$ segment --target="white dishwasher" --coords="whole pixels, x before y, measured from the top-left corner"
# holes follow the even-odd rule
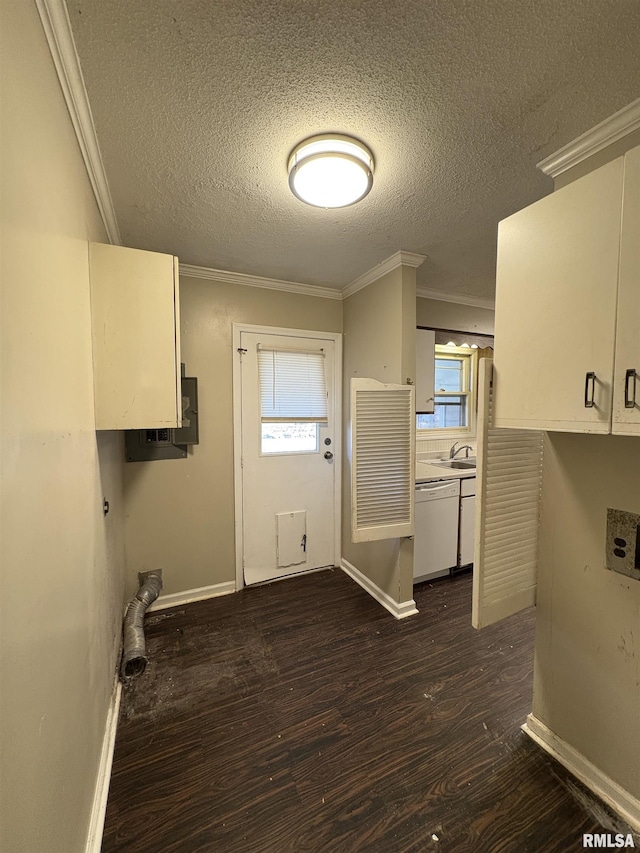
[[[447,575],[458,563],[458,521],[459,513],[460,479],[426,482],[416,485],[415,494],[414,576],[414,583]]]

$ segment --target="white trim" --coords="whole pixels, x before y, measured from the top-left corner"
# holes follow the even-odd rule
[[[529,714],[525,723],[521,728],[531,739],[557,760],[594,793],[615,811],[636,831],[640,831],[640,801],[628,792],[589,761],[569,744],[559,737],[533,714]]]
[[[176,593],[161,596],[148,608],[147,612],[162,610],[168,608],[208,599],[232,593],[236,591],[236,586],[234,581],[229,581],[212,585],[183,591]]]
[[[420,266],[427,257],[424,255],[402,251],[398,251],[369,270],[348,284],[342,291],[342,299],[347,298],[385,275],[401,266],[405,266],[416,268]]]
[[[490,310],[495,310],[495,299],[480,297],[476,297],[460,293],[455,293],[430,289],[422,287],[416,287],[416,297],[476,307],[482,308]]]
[[[341,569],[393,615],[397,619],[403,619],[416,614],[419,612],[413,599],[398,603],[393,599],[376,584],[348,561],[342,557],[340,565]]]
[[[330,565],[308,569],[303,569],[297,572],[293,572],[290,574],[255,582],[250,585],[253,588],[289,580],[293,578],[300,578],[310,574],[335,570],[338,567]]]
[[[240,347],[243,328],[237,324],[233,324],[232,331],[232,387],[233,421],[234,473],[234,515],[235,537],[235,569],[236,579],[235,584],[237,592],[244,587],[243,546],[243,486],[242,463],[242,391]]]
[[[239,349],[241,345],[241,336],[242,332],[258,334],[280,335],[333,341],[335,347],[334,354],[334,375],[333,379],[335,424],[334,455],[334,554],[333,561],[336,566],[341,550],[342,463],[342,334],[330,332],[234,323],[232,328],[233,368],[234,489],[234,498],[236,581],[235,587],[237,591],[244,587],[243,557],[243,506],[242,449],[241,441],[242,427],[241,363]]]
[[[118,246],[122,243],[94,124],[80,64],[73,37],[68,11],[64,0],[35,0],[60,84],[100,213],[110,242]]]
[[[247,286],[263,288],[317,297],[341,300],[343,295],[340,290],[333,288],[275,279],[259,276],[185,264],[180,263],[179,268],[180,274],[184,276]]]
[[[554,178],[629,134],[640,129],[640,98],[625,107],[608,118],[536,164],[543,173]]]
[[[85,849],[86,853],[100,853],[102,841],[115,744],[122,689],[117,670],[107,715],[100,758],[96,780],[88,834]]]

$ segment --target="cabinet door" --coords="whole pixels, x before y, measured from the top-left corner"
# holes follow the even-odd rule
[[[623,158],[619,158],[499,223],[494,370],[495,391],[495,427],[598,433],[608,433],[611,425],[613,363],[622,195]]]
[[[464,566],[473,563],[474,553],[475,504],[476,500],[475,496],[461,497],[460,506],[459,551],[460,552],[459,565]]]
[[[426,329],[416,329],[416,413],[432,414],[434,410],[435,378],[435,331]]]
[[[135,429],[180,427],[181,422],[180,360],[178,306],[178,280],[173,256],[115,246],[91,243],[89,247],[90,263],[96,429]]]
[[[624,159],[624,181],[617,323],[614,378],[614,399],[612,433],[622,435],[640,435],[640,146],[627,153]]]

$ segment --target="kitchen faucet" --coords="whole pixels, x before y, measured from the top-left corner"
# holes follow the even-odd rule
[[[455,442],[450,449],[449,454],[449,459],[454,459],[457,454],[463,450],[467,450],[465,455],[467,459],[469,456],[469,451],[474,449],[469,445],[464,445],[456,449],[457,442]]]

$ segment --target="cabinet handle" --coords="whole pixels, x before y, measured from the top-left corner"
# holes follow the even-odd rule
[[[634,408],[636,403],[635,397],[636,395],[636,372],[633,368],[627,370],[625,375],[624,398],[624,404],[625,408]],[[633,382],[633,393],[630,397],[629,391],[631,379]]]
[[[595,392],[596,375],[595,372],[587,372],[585,379],[584,405],[587,409],[595,406],[594,398]]]

